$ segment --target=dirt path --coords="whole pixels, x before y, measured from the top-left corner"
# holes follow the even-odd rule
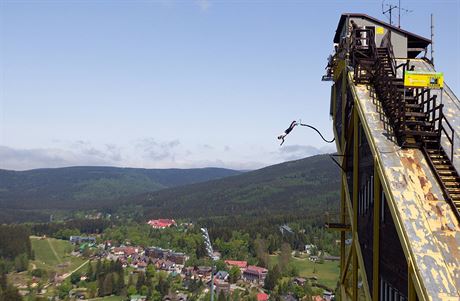
[[[68,278],[69,276],[80,269],[90,261],[88,260],[87,260],[75,269],[72,271],[68,273],[67,273],[64,275],[63,276],[64,279]]]
[[[53,253],[59,264],[62,264],[62,260],[61,259],[58,255],[55,249],[54,250],[54,246],[51,244],[50,239],[47,239],[47,241]]]

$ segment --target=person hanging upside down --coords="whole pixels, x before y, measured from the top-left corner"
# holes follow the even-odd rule
[[[284,141],[285,141],[285,137],[294,129],[294,127],[298,125],[297,121],[292,121],[292,122],[289,127],[289,128],[285,130],[282,134],[277,137],[277,139],[282,140],[281,144],[279,145],[283,145]]]

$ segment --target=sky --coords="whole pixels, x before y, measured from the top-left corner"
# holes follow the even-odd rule
[[[329,108],[331,82],[321,82],[327,58],[333,49],[332,40],[341,14],[345,12],[365,13],[383,20],[388,20],[382,13],[382,1],[276,1],[206,0],[108,1],[102,0],[74,1],[18,1],[0,0],[0,168],[17,170],[80,165],[101,165],[125,167],[160,168],[221,167],[239,169],[253,169],[281,162],[334,151],[336,145],[324,143],[315,132],[307,128],[295,128],[281,148],[276,137],[294,120],[315,125],[328,140],[333,136]],[[401,16],[401,28],[430,38],[430,12],[435,15],[435,59],[437,71],[444,72],[445,80],[454,92],[460,93],[460,1],[403,1],[401,6],[412,11]]]

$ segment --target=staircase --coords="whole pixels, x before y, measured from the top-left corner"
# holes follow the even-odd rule
[[[453,165],[449,157],[441,146],[434,143],[428,143],[423,149],[424,154],[428,162],[443,190],[444,196],[446,200],[451,206],[460,222],[460,176]]]
[[[404,87],[403,79],[397,78],[390,52],[388,48],[376,48],[376,64],[377,66],[374,79],[374,86],[381,102],[382,102],[384,111],[392,126],[399,145],[406,147],[410,147],[417,148],[422,147],[425,140],[436,139],[439,134],[434,127],[434,121],[430,116],[431,112],[425,109],[427,102],[422,102],[419,95],[415,95],[415,89]],[[435,103],[433,105],[434,110],[441,109],[436,106],[436,99],[429,100]]]
[[[369,73],[365,72],[360,80],[361,73],[355,71],[355,80],[359,83],[372,83],[389,124],[393,129],[398,145],[405,148],[418,148],[422,150],[443,191],[445,200],[452,208],[454,213],[460,222],[460,176],[452,163],[454,142],[454,131],[452,127],[444,116],[442,111],[443,105],[437,103],[436,95],[431,96],[430,89],[417,89],[404,87],[403,79],[397,78],[392,51],[391,43],[386,47],[372,47],[374,51],[374,63],[372,73],[372,78],[369,82]],[[446,153],[441,145],[441,135],[443,131],[451,145],[450,156]],[[362,70],[362,66],[355,66],[355,70]],[[409,66],[403,66],[403,71]],[[359,64],[360,60],[355,60]],[[450,133],[446,130],[450,128]]]

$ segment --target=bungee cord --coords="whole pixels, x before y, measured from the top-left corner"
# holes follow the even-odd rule
[[[320,136],[324,142],[328,143],[332,143],[335,141],[335,137],[331,140],[329,140],[325,139],[321,132],[316,128],[313,126],[306,124],[302,123],[300,119],[299,121],[292,121],[290,125],[282,134],[277,137],[278,140],[282,140],[280,146],[282,146],[283,145],[285,141],[285,137],[293,130],[295,126],[301,126],[308,127],[316,131]]]

